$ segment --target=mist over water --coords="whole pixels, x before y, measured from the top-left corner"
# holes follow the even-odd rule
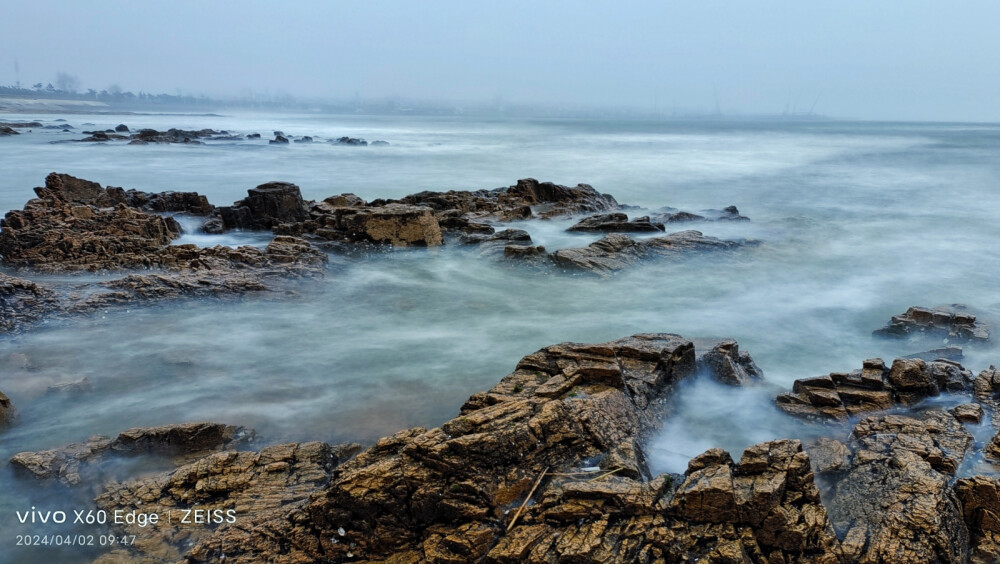
[[[369,441],[410,426],[436,426],[454,416],[467,396],[495,385],[525,354],[562,341],[598,342],[651,331],[736,339],[765,372],[767,386],[737,391],[700,379],[680,386],[661,434],[649,447],[654,472],[683,472],[688,458],[718,445],[737,457],[745,446],[773,438],[810,436],[818,431],[779,414],[772,397],[799,378],[858,368],[866,357],[893,358],[926,350],[934,345],[872,339],[871,332],[911,305],[967,304],[987,318],[1000,319],[999,246],[1000,126],[832,122],[672,121],[656,123],[570,120],[498,121],[454,118],[303,116],[77,116],[40,116],[45,124],[61,117],[79,129],[103,129],[123,122],[132,127],[215,129],[262,134],[264,141],[210,142],[204,146],[49,143],[74,136],[49,130],[0,140],[0,209],[19,209],[51,170],[142,191],[199,191],[215,205],[229,204],[261,182],[281,180],[297,183],[308,200],[350,191],[368,200],[428,190],[495,188],[528,176],[565,184],[585,183],[638,207],[630,216],[667,206],[693,211],[736,205],[752,222],[685,224],[671,230],[696,229],[720,238],[756,238],[762,244],[737,251],[647,263],[608,278],[541,272],[498,263],[458,246],[376,253],[332,266],[325,280],[303,284],[296,297],[174,303],[56,321],[0,342],[0,386],[21,412],[18,425],[0,434],[0,460],[20,451],[51,448],[99,433],[113,435],[129,427],[206,420],[252,426],[263,443],[303,440]],[[516,222],[549,250],[591,243],[597,236],[565,233],[572,220]],[[347,135],[388,141],[390,146],[348,147],[320,143],[267,146],[271,131],[331,138]],[[16,493],[0,500],[0,512],[40,496],[32,483],[14,479],[0,470],[0,487]],[[266,244],[268,236],[238,232],[216,237],[187,232],[180,242],[200,244]],[[976,372],[1000,360],[995,347],[966,348],[965,366]],[[77,394],[46,394],[48,385],[88,377],[92,390]]]

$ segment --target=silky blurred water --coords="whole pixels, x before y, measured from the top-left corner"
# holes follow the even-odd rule
[[[815,122],[492,120],[488,119],[301,115],[123,116],[3,116],[11,120],[64,118],[78,130],[110,127],[211,128],[263,135],[262,141],[220,141],[198,146],[51,143],[82,136],[46,130],[0,139],[0,209],[20,208],[51,170],[131,189],[200,191],[218,206],[240,198],[253,186],[271,180],[294,181],[311,200],[349,191],[369,200],[428,190],[495,188],[528,176],[565,184],[587,183],[627,204],[695,210],[736,205],[752,222],[687,225],[717,237],[761,239],[758,247],[642,265],[609,278],[549,273],[503,265],[458,247],[383,252],[356,259],[289,299],[175,303],[52,321],[23,335],[0,339],[0,387],[20,409],[18,424],[0,434],[0,461],[21,450],[48,448],[131,427],[207,419],[255,427],[264,443],[298,440],[370,441],[405,427],[438,425],[455,415],[466,397],[494,385],[525,354],[561,341],[601,342],[640,332],[672,332],[691,337],[733,337],[754,356],[769,385],[752,391],[730,390],[704,380],[680,388],[662,434],[649,447],[654,471],[683,472],[688,457],[718,445],[738,453],[757,441],[816,433],[784,417],[773,406],[773,395],[797,378],[859,368],[865,357],[893,358],[931,348],[924,344],[875,340],[870,332],[911,305],[968,304],[987,317],[999,318],[1000,125]],[[41,490],[3,468],[0,479],[0,523],[12,522],[12,508],[42,501]],[[550,250],[590,243],[596,237],[565,233],[570,221],[517,223]],[[349,147],[321,143],[268,146],[272,130],[321,138],[347,136],[389,141],[389,146]],[[220,239],[188,232],[182,243],[266,244],[261,235],[229,234]],[[965,364],[975,372],[1000,359],[995,347],[967,348]],[[48,385],[87,377],[92,389],[78,394],[46,394]]]

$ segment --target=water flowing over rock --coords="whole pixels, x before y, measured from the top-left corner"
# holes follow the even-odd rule
[[[28,472],[39,480],[54,479],[70,486],[97,481],[95,477],[99,463],[110,458],[153,454],[158,456],[180,458],[197,456],[232,447],[253,437],[253,432],[246,428],[213,423],[189,423],[161,427],[128,429],[114,438],[99,436],[92,437],[83,443],[76,443],[57,449],[34,452],[24,452],[14,455],[10,462],[14,467]]]
[[[656,426],[672,386],[697,372],[694,344],[675,335],[652,333],[600,344],[566,343],[545,348],[520,360],[515,371],[489,391],[471,396],[458,417],[435,429],[408,429],[386,438],[331,472],[330,481],[301,505],[287,510],[254,513],[199,538],[194,546],[166,556],[202,562],[274,562],[343,561],[539,563],[561,561],[600,562],[722,561],[841,562],[839,546],[813,480],[809,458],[797,440],[770,441],[747,449],[738,464],[718,448],[694,459],[679,486],[669,475],[649,479],[640,444]],[[215,489],[201,493],[190,484],[206,475],[182,468],[150,485],[114,486],[98,503],[130,507],[138,492],[152,492],[143,499],[157,507],[185,507]],[[233,454],[205,458],[204,464],[225,468]],[[211,504],[229,504],[223,496],[214,496]],[[133,548],[146,557],[152,546]],[[163,494],[163,483],[171,483],[170,496]]]
[[[583,248],[562,249],[553,253],[552,257],[556,264],[567,269],[587,271],[603,275],[610,274],[627,268],[643,260],[658,258],[676,257],[684,253],[734,249],[748,242],[727,241],[705,236],[699,231],[683,231],[660,237],[636,240],[622,234],[611,234]]]
[[[891,368],[887,368],[881,359],[871,359],[864,361],[863,368],[849,373],[832,373],[826,376],[795,380],[792,392],[780,394],[776,399],[778,407],[787,413],[797,416],[818,419],[846,420],[850,416],[875,411],[884,411],[898,405],[910,406],[928,397],[936,396],[945,391],[949,392],[972,391],[972,373],[956,363],[942,360],[929,362],[919,359],[895,359]]]
[[[886,327],[877,330],[872,333],[879,337],[898,338],[919,335],[942,340],[949,343],[984,342],[990,340],[990,328],[969,312],[966,306],[958,304],[932,308],[911,307],[903,314],[894,316]]]

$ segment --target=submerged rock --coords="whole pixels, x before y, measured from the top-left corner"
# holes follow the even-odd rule
[[[886,327],[872,332],[876,337],[899,338],[919,335],[942,340],[947,343],[985,342],[990,340],[990,328],[969,312],[966,306],[958,304],[932,308],[911,307],[903,314],[894,316]]]
[[[702,215],[670,208],[667,212],[653,215],[652,220],[657,222],[668,223],[675,223],[701,221],[749,221],[748,217],[741,215],[736,206],[729,206],[721,210],[703,210]]]
[[[639,240],[620,234],[611,234],[583,248],[562,249],[553,253],[552,257],[556,264],[564,268],[587,271],[599,274],[609,274],[629,267],[645,259],[671,257],[690,252],[733,249],[747,243],[722,240],[705,236],[699,231],[682,231],[665,236]]]
[[[345,136],[331,141],[331,143],[340,145],[363,146],[367,146],[368,144],[366,140],[358,138],[353,138]]]
[[[99,463],[110,458],[146,455],[185,459],[232,447],[253,437],[253,431],[246,428],[215,423],[188,423],[158,427],[130,429],[113,438],[98,436],[92,437],[83,443],[76,443],[57,449],[34,452],[22,452],[13,456],[10,461],[15,468],[28,472],[40,480],[54,479],[66,485],[73,486],[97,481]]]
[[[896,359],[888,369],[881,359],[864,360],[863,368],[849,373],[832,373],[827,376],[795,380],[792,392],[780,394],[776,399],[777,406],[788,414],[807,418],[845,420],[850,416],[875,411],[884,411],[898,405],[910,406],[928,397],[936,396],[945,391],[950,392],[972,391],[972,373],[959,364],[948,361],[938,361],[926,362],[921,359]]]

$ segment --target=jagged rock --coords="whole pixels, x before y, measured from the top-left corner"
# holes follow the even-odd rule
[[[966,306],[959,304],[953,304],[948,306],[939,306],[935,308],[911,307],[904,314],[894,316],[886,327],[873,331],[874,336],[897,338],[919,335],[935,338],[939,338],[948,343],[977,342],[985,342],[990,340],[990,329],[969,312]]]
[[[515,186],[490,190],[434,192],[422,192],[410,195],[398,200],[375,200],[371,205],[382,205],[393,202],[431,207],[443,227],[460,230],[471,222],[510,221],[534,217],[533,206],[542,218],[547,218],[573,214],[612,211],[618,208],[618,204],[612,196],[599,193],[589,185],[579,184],[572,188],[529,178],[519,180]]]
[[[171,218],[148,214],[120,204],[110,209],[103,206],[112,204],[108,192],[95,183],[53,173],[46,178],[46,188],[35,188],[39,198],[29,201],[22,211],[9,211],[0,224],[0,253],[7,264],[49,270],[88,270],[147,267],[155,265],[156,261],[150,257],[180,234],[180,226]]]
[[[269,140],[269,144],[288,144],[289,142],[288,138],[287,138],[282,135],[280,135],[276,134],[274,139],[273,140]]]
[[[231,206],[219,206],[216,211],[226,229],[271,229],[282,223],[306,221],[310,217],[308,209],[302,198],[299,186],[284,182],[269,182],[248,190],[248,197],[236,202]]]
[[[841,545],[847,562],[967,562],[969,539],[960,503],[949,487],[950,480],[972,442],[972,437],[954,417],[944,411],[932,410],[921,415],[921,419],[892,415],[867,417],[859,422],[853,431],[851,468],[839,480],[827,505],[834,527],[845,537]]]
[[[604,344],[564,344],[547,347],[521,360],[515,370],[490,391],[472,396],[462,409],[461,415],[435,430],[411,429],[384,439],[340,468],[325,488],[301,508],[222,526],[187,552],[198,560],[218,560],[220,546],[226,546],[226,562],[292,561],[361,559],[403,558],[407,555],[466,561],[490,554],[488,561],[503,561],[502,550],[526,556],[526,562],[604,554],[611,561],[625,561],[643,550],[653,550],[653,540],[615,550],[628,537],[643,537],[641,524],[657,519],[658,505],[667,483],[663,478],[648,483],[641,480],[646,471],[638,444],[656,426],[657,414],[669,388],[696,370],[693,344],[676,335],[640,335]],[[596,457],[601,458],[600,467],[617,472],[605,483],[585,482],[555,475],[542,479],[533,499],[542,501],[522,514],[510,533],[502,534],[516,513],[504,511],[521,503],[545,468],[562,473]],[[535,531],[546,532],[549,518],[570,520],[552,530],[565,533],[539,545]],[[580,513],[609,515],[601,528],[576,523]],[[594,553],[595,545],[607,542],[607,548]],[[510,547],[511,539],[522,539],[523,545]]]
[[[716,345],[699,359],[716,379],[725,384],[733,386],[745,386],[763,381],[763,373],[757,366],[749,354],[740,352],[737,342],[733,340],[726,340]]]
[[[58,310],[60,306],[59,299],[55,292],[30,281],[10,276],[0,273],[0,333],[16,332],[39,321],[46,315]]]
[[[503,254],[504,258],[520,261],[526,261],[545,260],[547,263],[547,254],[544,246],[517,245],[511,244],[503,247]]]
[[[109,484],[96,500],[97,505],[110,513],[119,510],[158,514],[162,517],[157,524],[141,527],[135,524],[123,526],[122,532],[137,536],[135,551],[122,554],[127,562],[143,553],[156,555],[158,561],[174,562],[180,559],[184,550],[212,534],[214,526],[221,522],[241,522],[250,516],[279,515],[300,505],[329,482],[330,476],[339,465],[360,450],[360,445],[348,444],[333,446],[318,441],[265,447],[258,452],[242,452],[228,451],[212,454],[172,471],[149,477]],[[216,518],[212,522],[195,521],[193,510],[208,512],[199,514]],[[207,551],[204,547],[187,555],[195,561],[202,561],[200,555]]]
[[[616,212],[608,214],[601,214],[588,217],[568,228],[567,231],[576,232],[661,232],[665,229],[663,223],[651,222],[648,216],[634,218],[630,221],[625,213]]]
[[[85,443],[76,443],[57,449],[34,452],[22,452],[13,456],[10,461],[14,467],[28,472],[41,480],[55,479],[69,486],[96,482],[95,474],[99,474],[99,463],[113,457],[152,455],[177,458],[183,460],[216,451],[231,448],[253,437],[253,431],[245,428],[215,423],[189,423],[158,427],[129,429],[113,439],[101,436],[90,437]]]
[[[9,397],[0,390],[0,430],[9,425],[16,417],[16,410]]]
[[[143,192],[132,189],[127,190],[117,187],[108,187],[107,192],[110,199],[113,204],[123,203],[130,207],[149,212],[178,212],[196,215],[209,215],[214,211],[215,207],[209,203],[207,197],[196,192],[176,192],[170,191],[158,193]]]
[[[974,564],[990,564],[1000,561],[1000,477],[974,476],[958,480],[954,486],[954,491],[961,504],[964,519],[969,531],[971,556],[970,561]]]
[[[721,240],[712,237],[708,237],[697,231],[682,231],[665,236],[639,240],[635,240],[623,234],[611,234],[583,248],[560,249],[552,254],[553,260],[561,267],[576,270],[582,270],[604,275],[624,269],[646,259],[671,257],[690,252],[733,249],[745,243]]]
[[[928,397],[939,395],[942,391],[951,392],[970,391],[973,386],[971,373],[959,364],[947,361],[926,362],[920,359],[896,359],[889,370],[881,359],[864,360],[863,368],[849,373],[832,373],[827,376],[795,380],[792,392],[780,394],[776,399],[777,406],[788,414],[810,418],[844,420],[850,416],[875,411],[885,411],[897,405],[912,405]]]

